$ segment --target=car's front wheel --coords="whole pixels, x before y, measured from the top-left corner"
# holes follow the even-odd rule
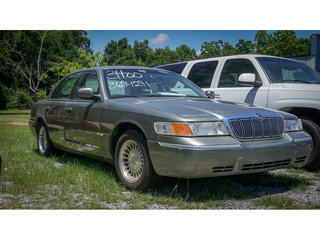
[[[38,129],[37,134],[37,145],[38,151],[41,156],[48,156],[51,154],[53,154],[54,148],[54,146],[49,137],[47,129],[45,124],[43,123],[45,122],[41,122]]]
[[[116,172],[121,182],[123,182],[128,189],[143,190],[154,185],[159,179],[158,175],[156,173],[153,168],[152,164],[149,157],[147,145],[145,138],[138,132],[134,130],[129,130],[124,132],[117,142],[115,156],[115,164]]]

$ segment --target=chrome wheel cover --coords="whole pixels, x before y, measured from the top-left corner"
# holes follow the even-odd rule
[[[127,181],[131,183],[136,183],[141,178],[144,165],[144,158],[143,153],[141,148],[137,142],[133,140],[126,140],[122,145],[120,149],[119,156],[119,160],[120,170],[122,175],[125,179]]]
[[[47,145],[47,140],[48,142],[46,128],[43,126],[42,125],[39,131],[39,137],[38,142],[39,150],[42,154],[45,153]]]

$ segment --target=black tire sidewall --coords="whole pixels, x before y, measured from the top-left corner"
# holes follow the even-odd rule
[[[312,171],[318,169],[320,164],[320,147],[319,149],[320,143],[320,129],[318,125],[313,121],[308,119],[302,119],[303,129],[310,134],[313,140],[313,149],[310,155],[309,160],[304,167],[305,168],[309,171]]]
[[[149,186],[152,181],[151,182],[152,174],[152,168],[148,152],[146,141],[141,135],[141,134],[134,130],[128,130],[120,137],[118,141],[116,146],[115,157],[115,166],[117,175],[121,182],[125,184],[125,186],[129,189],[142,190]],[[121,147],[126,140],[134,140],[140,147],[143,153],[144,161],[144,166],[142,170],[142,174],[140,179],[137,182],[133,183],[128,182],[122,175],[120,167],[119,154]]]

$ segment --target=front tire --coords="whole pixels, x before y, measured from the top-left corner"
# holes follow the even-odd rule
[[[156,184],[159,178],[153,168],[149,155],[146,141],[144,137],[138,132],[134,130],[128,130],[120,137],[118,141],[116,146],[115,159],[115,164],[116,172],[120,181],[125,184],[128,189],[143,190],[152,186]]]
[[[313,148],[308,161],[303,168],[307,170],[308,171],[315,171],[319,169],[320,167],[320,129],[318,125],[314,122],[312,120],[302,119],[303,129],[308,132],[311,136],[313,140]]]
[[[47,156],[45,157],[52,155],[54,151],[54,147],[53,144],[50,139],[48,133],[46,126],[44,123],[45,122],[41,122],[39,126],[39,128],[37,132],[37,145],[38,151],[41,156]]]

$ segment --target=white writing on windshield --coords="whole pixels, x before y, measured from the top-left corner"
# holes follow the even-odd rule
[[[142,70],[133,71],[115,70],[108,70],[110,71],[106,71],[105,75],[106,73],[107,80],[116,80],[131,79],[135,78],[137,79],[142,78],[144,73],[146,73],[146,71]]]

